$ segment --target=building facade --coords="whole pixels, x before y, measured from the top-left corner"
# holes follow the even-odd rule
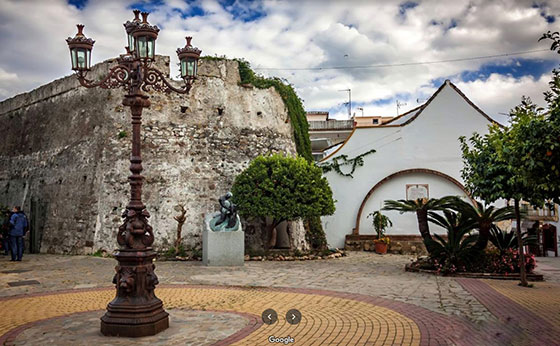
[[[0,143],[0,205],[23,205],[31,221],[30,242],[32,252],[86,254],[101,250],[111,252],[117,247],[116,236],[122,213],[129,199],[130,188],[128,183],[131,128],[130,110],[122,105],[123,92],[119,90],[87,89],[80,87],[75,75],[59,79],[30,92],[0,102],[0,126],[4,135]],[[239,85],[240,80],[237,61],[202,59],[199,64],[199,77],[189,95],[155,93],[151,95],[152,105],[143,111],[143,124],[141,141],[145,182],[143,199],[151,215],[150,222],[155,232],[155,250],[165,250],[175,241],[177,224],[175,206],[181,203],[187,210],[182,239],[186,248],[200,247],[204,216],[220,209],[217,198],[230,190],[234,179],[255,156],[279,152],[294,156],[296,151],[291,124],[286,122],[287,111],[280,95],[273,89],[259,89]],[[302,222],[292,222],[290,235],[295,248],[306,248],[305,233]],[[244,225],[247,247],[262,248],[260,233],[255,227]],[[115,61],[110,60],[92,67],[91,77],[105,74]],[[169,57],[157,57],[159,70],[169,71]]]
[[[455,195],[467,198],[461,175],[463,164],[458,137],[463,136],[469,137],[475,132],[482,134],[487,133],[488,126],[495,122],[471,101],[450,81],[446,81],[425,104],[390,120],[381,125],[372,124],[368,126],[356,127],[351,136],[335,151],[321,161],[330,162],[339,155],[346,155],[350,159],[373,149],[377,151],[364,157],[364,165],[356,169],[352,178],[340,175],[334,170],[326,174],[336,201],[336,213],[322,218],[329,245],[335,247],[359,246],[364,239],[371,239],[375,234],[369,214],[382,208],[385,200],[414,199],[421,197],[438,198],[449,195]],[[416,217],[414,214],[386,211],[385,213],[393,222],[387,233],[396,242],[415,241],[421,246]],[[444,233],[443,229],[430,224],[431,232]],[[342,170],[349,169],[346,165]]]

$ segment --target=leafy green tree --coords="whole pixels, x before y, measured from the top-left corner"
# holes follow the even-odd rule
[[[332,198],[332,192],[326,178],[322,177],[322,169],[300,157],[294,158],[277,154],[269,156],[259,156],[250,163],[249,167],[237,176],[232,188],[233,197],[241,216],[249,218],[260,218],[265,224],[268,217],[269,221],[263,234],[263,240],[266,250],[270,246],[274,228],[283,221],[287,221],[333,214],[335,210],[334,202]]]
[[[469,139],[470,147],[464,137],[460,138],[464,164],[462,175],[467,187],[473,196],[481,198],[487,202],[491,203],[501,198],[514,201],[514,208],[516,223],[516,234],[520,256],[521,280],[521,285],[527,286],[523,249],[522,245],[520,200],[529,201],[533,206],[542,207],[547,200],[553,200],[558,201],[560,191],[556,164],[548,159],[560,149],[558,142],[560,138],[560,132],[551,115],[545,113],[527,98],[523,98],[521,104],[513,109],[510,113],[511,122],[509,127],[491,126],[488,134],[482,136],[475,134]],[[553,108],[556,101],[552,101],[549,96],[549,103]]]
[[[473,196],[481,198],[487,203],[491,203],[501,198],[508,200],[513,199],[517,226],[516,233],[519,244],[521,276],[521,283],[524,287],[528,285],[525,273],[523,248],[521,244],[521,219],[519,203],[522,199],[531,197],[531,191],[534,187],[530,181],[525,180],[522,176],[520,159],[514,148],[512,134],[509,128],[501,128],[496,125],[490,126],[490,132],[484,136],[475,133],[470,139],[470,148],[464,136],[460,138],[463,155],[464,167],[462,171],[462,176],[467,188]]]
[[[494,206],[489,206],[473,200],[473,204],[466,202],[459,198],[457,198],[455,202],[453,202],[450,208],[473,220],[479,232],[477,241],[475,247],[479,250],[483,250],[486,248],[492,227],[497,222],[514,219],[515,217],[514,209],[511,207],[498,208]]]
[[[428,212],[431,210],[443,210],[449,208],[454,201],[455,200],[453,196],[449,196],[439,199],[428,199],[406,200],[386,200],[384,203],[384,208],[381,210],[395,210],[400,212],[401,214],[407,212],[412,212],[416,213],[418,224],[420,234],[424,240],[431,239],[431,236],[428,223]],[[427,252],[430,252],[429,248]]]

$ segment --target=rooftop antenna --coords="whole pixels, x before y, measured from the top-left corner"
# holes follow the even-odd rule
[[[396,100],[397,116],[399,115],[399,111],[402,106],[406,106],[408,104],[406,103],[402,103],[398,100]]]
[[[351,113],[352,108],[351,97],[351,89],[349,88],[350,89],[337,90],[340,91],[347,91],[348,93],[349,100],[348,103],[344,103],[348,105],[348,116],[350,120],[352,118]]]
[[[360,110],[362,114],[362,118],[364,115],[364,111],[363,107],[358,107],[358,110]]]

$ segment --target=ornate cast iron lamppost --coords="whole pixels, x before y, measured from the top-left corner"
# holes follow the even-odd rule
[[[101,332],[105,335],[113,335],[138,337],[156,334],[169,327],[168,314],[163,308],[162,301],[154,295],[154,290],[159,281],[154,272],[153,259],[156,255],[151,246],[154,240],[152,227],[148,223],[149,214],[141,198],[143,181],[140,137],[142,109],[150,106],[149,98],[144,92],[151,90],[187,94],[196,78],[197,72],[197,64],[201,51],[190,44],[191,37],[187,37],[186,47],[176,50],[180,61],[180,70],[184,85],[179,88],[173,86],[165,78],[162,72],[151,66],[155,56],[155,43],[160,28],[150,25],[147,20],[148,13],[142,12],[142,20],[139,16],[140,11],[134,10],[135,19],[124,24],[128,37],[128,46],[125,53],[117,59],[117,63],[101,81],[96,81],[86,78],[91,64],[91,53],[94,41],[84,36],[83,25],[77,25],[78,31],[75,37],[67,39],[73,68],[81,85],[88,88],[98,87],[107,89],[122,88],[127,91],[122,104],[130,107],[132,115],[132,153],[130,159],[130,169],[132,173],[129,177],[131,192],[130,200],[123,215],[124,222],[119,228],[117,239],[120,248],[116,254],[118,263],[113,281],[116,286],[116,297],[108,304],[106,313],[101,319]]]

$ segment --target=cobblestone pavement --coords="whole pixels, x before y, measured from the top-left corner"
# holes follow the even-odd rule
[[[553,282],[560,283],[560,257],[539,257],[537,259],[538,263],[537,267],[537,271],[544,276],[545,280],[549,282]]]
[[[234,334],[239,330],[247,326],[248,322],[245,317],[232,313],[219,313],[215,312],[172,309],[170,313],[170,324],[169,328],[155,336],[144,337],[139,339],[123,337],[115,337],[107,338],[100,333],[99,326],[99,318],[105,311],[95,311],[68,315],[58,318],[49,319],[38,322],[14,335],[9,342],[16,346],[25,345],[55,345],[66,344],[76,346],[84,346],[108,344],[113,345],[191,345],[195,346],[212,345]]]
[[[245,314],[252,322],[223,339],[222,344],[236,343],[247,345],[264,344],[269,335],[294,337],[301,344],[463,344],[467,345],[516,344],[558,344],[560,330],[547,324],[559,325],[558,320],[560,285],[553,282],[537,283],[534,296],[515,282],[450,278],[404,272],[403,268],[409,257],[392,255],[382,256],[369,253],[351,253],[348,257],[340,259],[298,262],[247,262],[243,268],[221,267],[204,267],[196,262],[158,262],[156,270],[161,283],[156,292],[173,314],[178,309],[211,310]],[[21,263],[6,262],[6,258],[0,259],[0,302],[5,310],[22,312],[0,321],[0,341],[25,342],[26,335],[48,327],[48,323],[62,323],[53,321],[38,326],[37,321],[85,311],[103,310],[114,294],[114,289],[109,287],[116,261],[110,259],[82,256],[26,255]],[[267,308],[274,308],[281,317],[290,308],[298,308],[305,318],[295,328],[282,320],[271,326],[261,324],[260,313]],[[216,285],[236,285],[244,287],[225,287]]]
[[[200,284],[324,289],[369,295],[417,305],[435,312],[463,317],[476,322],[489,320],[493,316],[475,299],[451,278],[405,272],[403,266],[411,260],[409,256],[389,255],[382,256],[363,252],[350,252],[349,256],[338,259],[284,262],[265,261],[261,262],[245,262],[244,268],[220,267],[203,267],[200,262],[156,262],[156,272],[162,284]],[[32,271],[0,275],[0,296],[16,294],[50,291],[58,289],[104,287],[109,286],[113,276],[116,261],[112,259],[86,256],[27,255],[22,263],[5,262],[8,257],[2,258],[0,263],[6,270],[15,269]],[[36,280],[41,284],[16,287],[8,287],[7,281]]]

